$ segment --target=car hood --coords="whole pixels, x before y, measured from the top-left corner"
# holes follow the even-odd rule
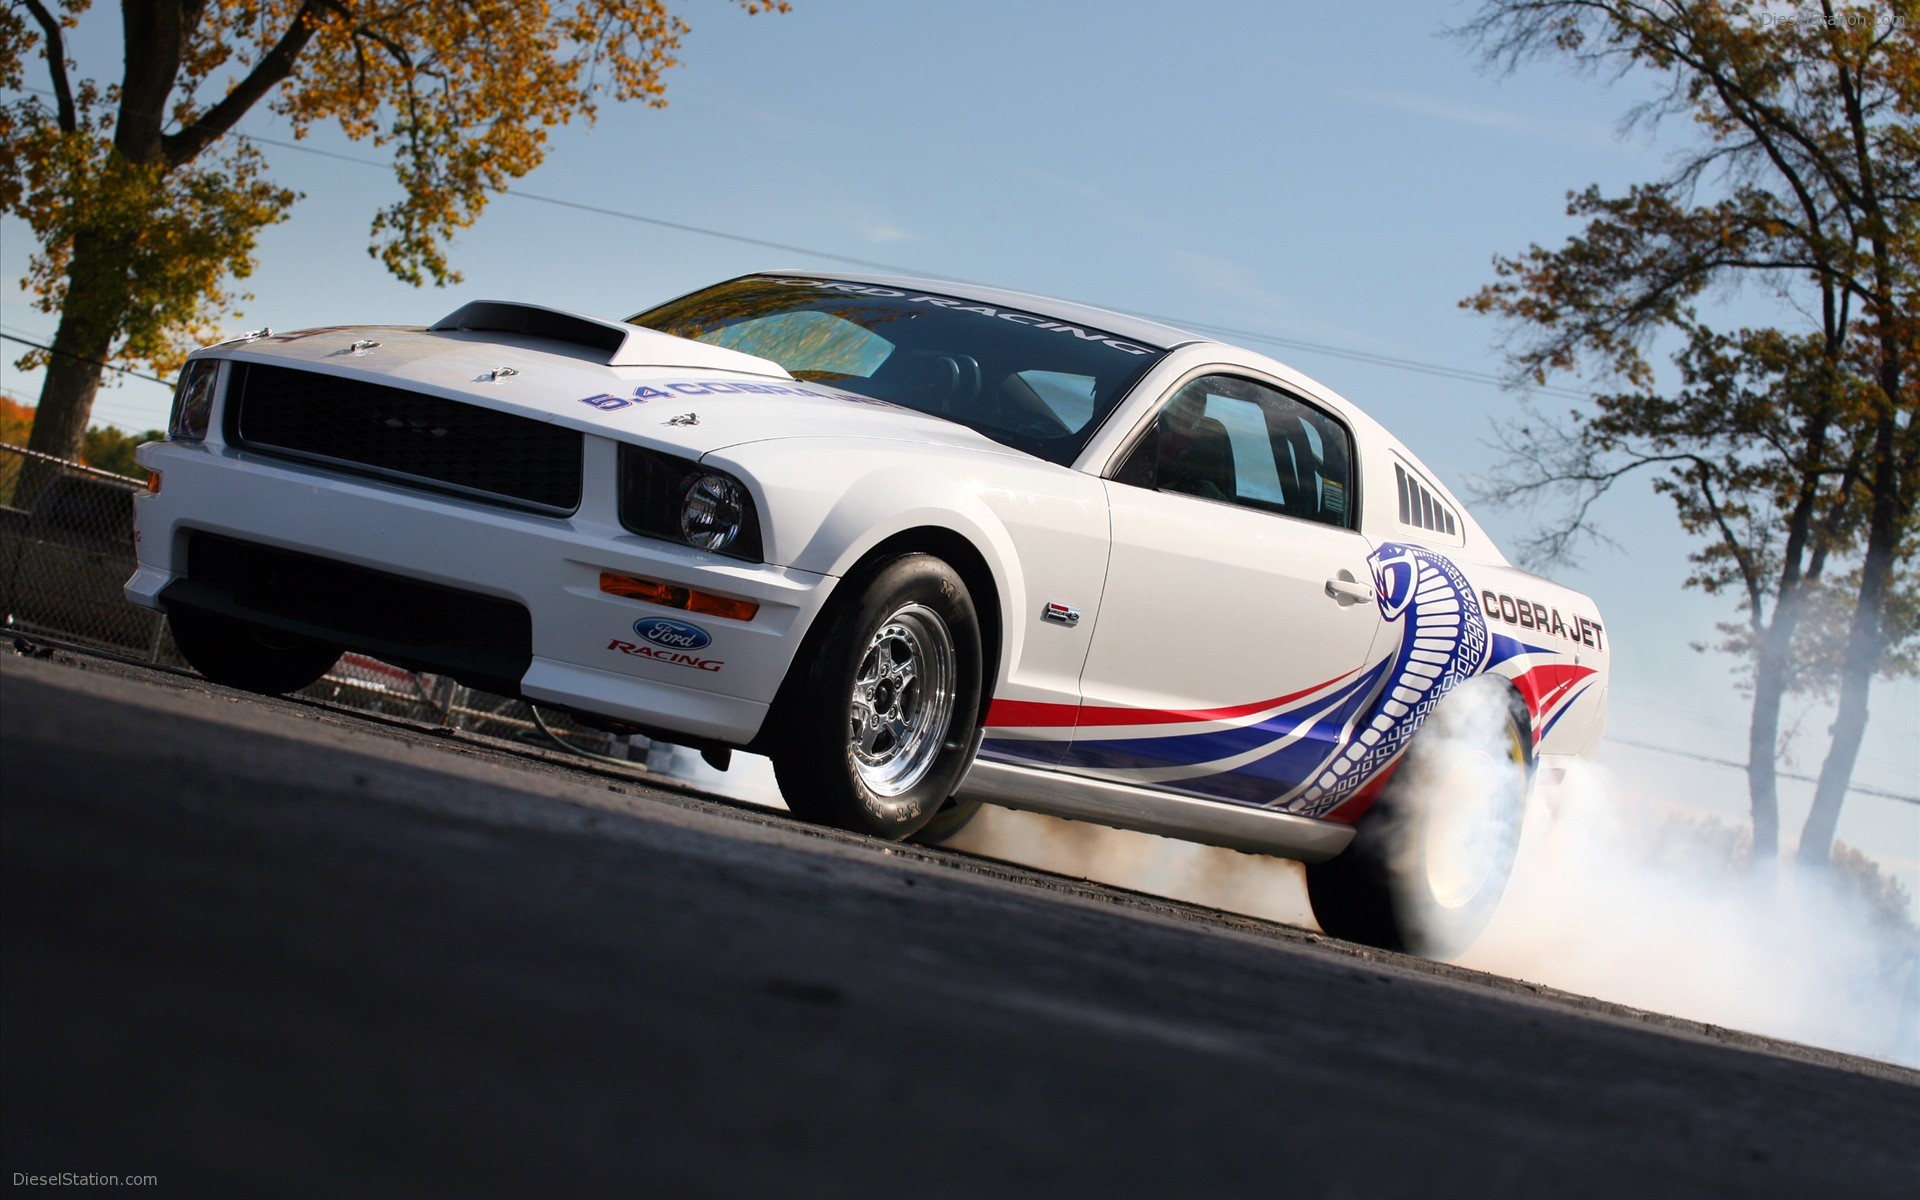
[[[607,366],[586,349],[513,334],[389,326],[333,326],[253,337],[221,344],[195,354],[303,369],[427,393],[692,457],[748,442],[804,437],[870,437],[1024,456],[956,423],[877,400],[794,379],[775,362],[650,330],[636,330],[628,339],[627,358],[643,357],[645,365]]]

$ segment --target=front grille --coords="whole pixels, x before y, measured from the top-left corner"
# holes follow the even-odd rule
[[[272,627],[421,671],[447,675],[477,688],[512,696],[531,661],[531,620],[525,607],[514,602],[196,530],[187,542],[187,574],[162,591],[162,604],[188,606]]]
[[[583,436],[549,423],[403,389],[304,370],[259,364],[236,364],[229,392],[229,437],[237,444],[267,453],[312,461],[489,502],[559,513],[572,512],[580,504]]]

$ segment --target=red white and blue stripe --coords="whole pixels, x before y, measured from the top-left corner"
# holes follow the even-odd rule
[[[1419,727],[1440,699],[1465,679],[1490,669],[1512,678],[1528,706],[1537,742],[1574,704],[1590,684],[1594,669],[1566,663],[1559,653],[1490,633],[1473,588],[1451,559],[1423,547],[1387,542],[1369,556],[1381,617],[1394,635],[1392,650],[1370,665],[1285,695],[1211,709],[1161,710],[996,700],[989,709],[983,758],[1048,767],[1168,791],[1351,821],[1363,813]]]

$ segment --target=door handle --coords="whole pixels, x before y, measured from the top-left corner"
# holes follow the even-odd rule
[[[1327,595],[1343,607],[1372,601],[1375,597],[1375,591],[1371,585],[1359,582],[1349,571],[1342,569],[1336,578],[1325,580],[1325,590]]]

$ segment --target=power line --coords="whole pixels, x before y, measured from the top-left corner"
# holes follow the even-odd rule
[[[1388,368],[1459,381],[1521,390],[1568,399],[1591,399],[1595,394],[1577,389],[1518,381],[1488,372],[1336,346],[1225,325],[1142,312],[1137,315],[1170,325],[1239,340],[1253,341]],[[917,267],[792,244],[509,188],[488,189],[502,195],[655,227],[916,277],[934,274]],[[385,171],[386,163],[282,140],[235,132],[227,135],[240,140]],[[45,90],[28,87],[19,90],[46,95]],[[955,282],[980,282],[957,278]]]
[[[67,351],[6,332],[0,332],[0,338],[64,357],[98,366],[137,378],[154,382],[170,388],[173,386],[171,381],[150,374],[97,359]]]
[[[1169,325],[1237,339],[1256,341],[1364,363],[1460,381],[1504,387],[1516,386],[1542,394],[1574,399],[1592,399],[1592,393],[1575,389],[1518,382],[1491,373],[1371,352],[1354,350],[1251,330],[1143,312],[1137,315]],[[870,259],[780,242],[509,188],[492,189],[502,195],[657,227],[911,276],[927,276],[933,273],[910,265]],[[239,138],[260,144],[382,170],[387,166],[379,161],[255,135],[233,134]]]
[[[489,189],[503,195],[678,231],[692,233],[792,253],[907,274],[919,273],[912,268],[897,264],[850,256],[617,210],[509,188]],[[274,139],[236,133],[229,136],[252,142],[372,168],[384,170],[386,164],[373,160]]]
[[[97,398],[89,410],[92,415],[99,418],[102,424],[120,426],[130,432],[139,432],[157,428],[154,407],[119,403],[111,398],[103,399]],[[171,390],[171,381],[104,361],[55,350],[44,343],[5,332],[0,326],[0,338],[52,353],[57,353],[146,381],[156,382]],[[22,395],[19,402],[24,403],[26,398]]]
[[[1188,328],[1236,339],[1256,341],[1402,370],[1467,382],[1519,388],[1526,391],[1572,399],[1592,399],[1595,394],[1577,389],[1515,381],[1493,374],[1370,352],[1349,350],[1237,328],[1196,322],[1184,322]],[[1182,322],[1143,313],[1148,318],[1178,324]]]
[[[1662,753],[1746,772],[1750,764],[1688,751],[1619,737],[1608,737],[1607,742]],[[1856,794],[1888,799],[1904,803],[1920,805],[1920,797],[1868,786],[1849,784],[1847,790]],[[1776,771],[1777,777],[1801,782],[1818,783],[1817,777],[1783,771]]]
[[[119,409],[96,403],[89,414],[90,426],[112,426],[128,434],[145,432],[157,429],[164,430],[165,413],[139,412],[129,409]],[[22,394],[0,389],[0,398],[29,409],[35,408],[35,398]]]
[[[1681,716],[1691,725],[1713,725],[1725,732],[1745,738],[1749,731],[1746,718],[1730,719],[1726,716],[1714,717],[1705,716],[1695,708],[1663,701],[1637,689],[1611,688],[1610,695],[1614,701],[1624,702],[1627,707],[1635,709],[1655,709]],[[1906,772],[1911,764],[1905,760],[1896,762],[1885,754],[1868,753],[1864,748],[1857,758],[1856,774],[1863,768],[1871,766],[1886,772]]]

